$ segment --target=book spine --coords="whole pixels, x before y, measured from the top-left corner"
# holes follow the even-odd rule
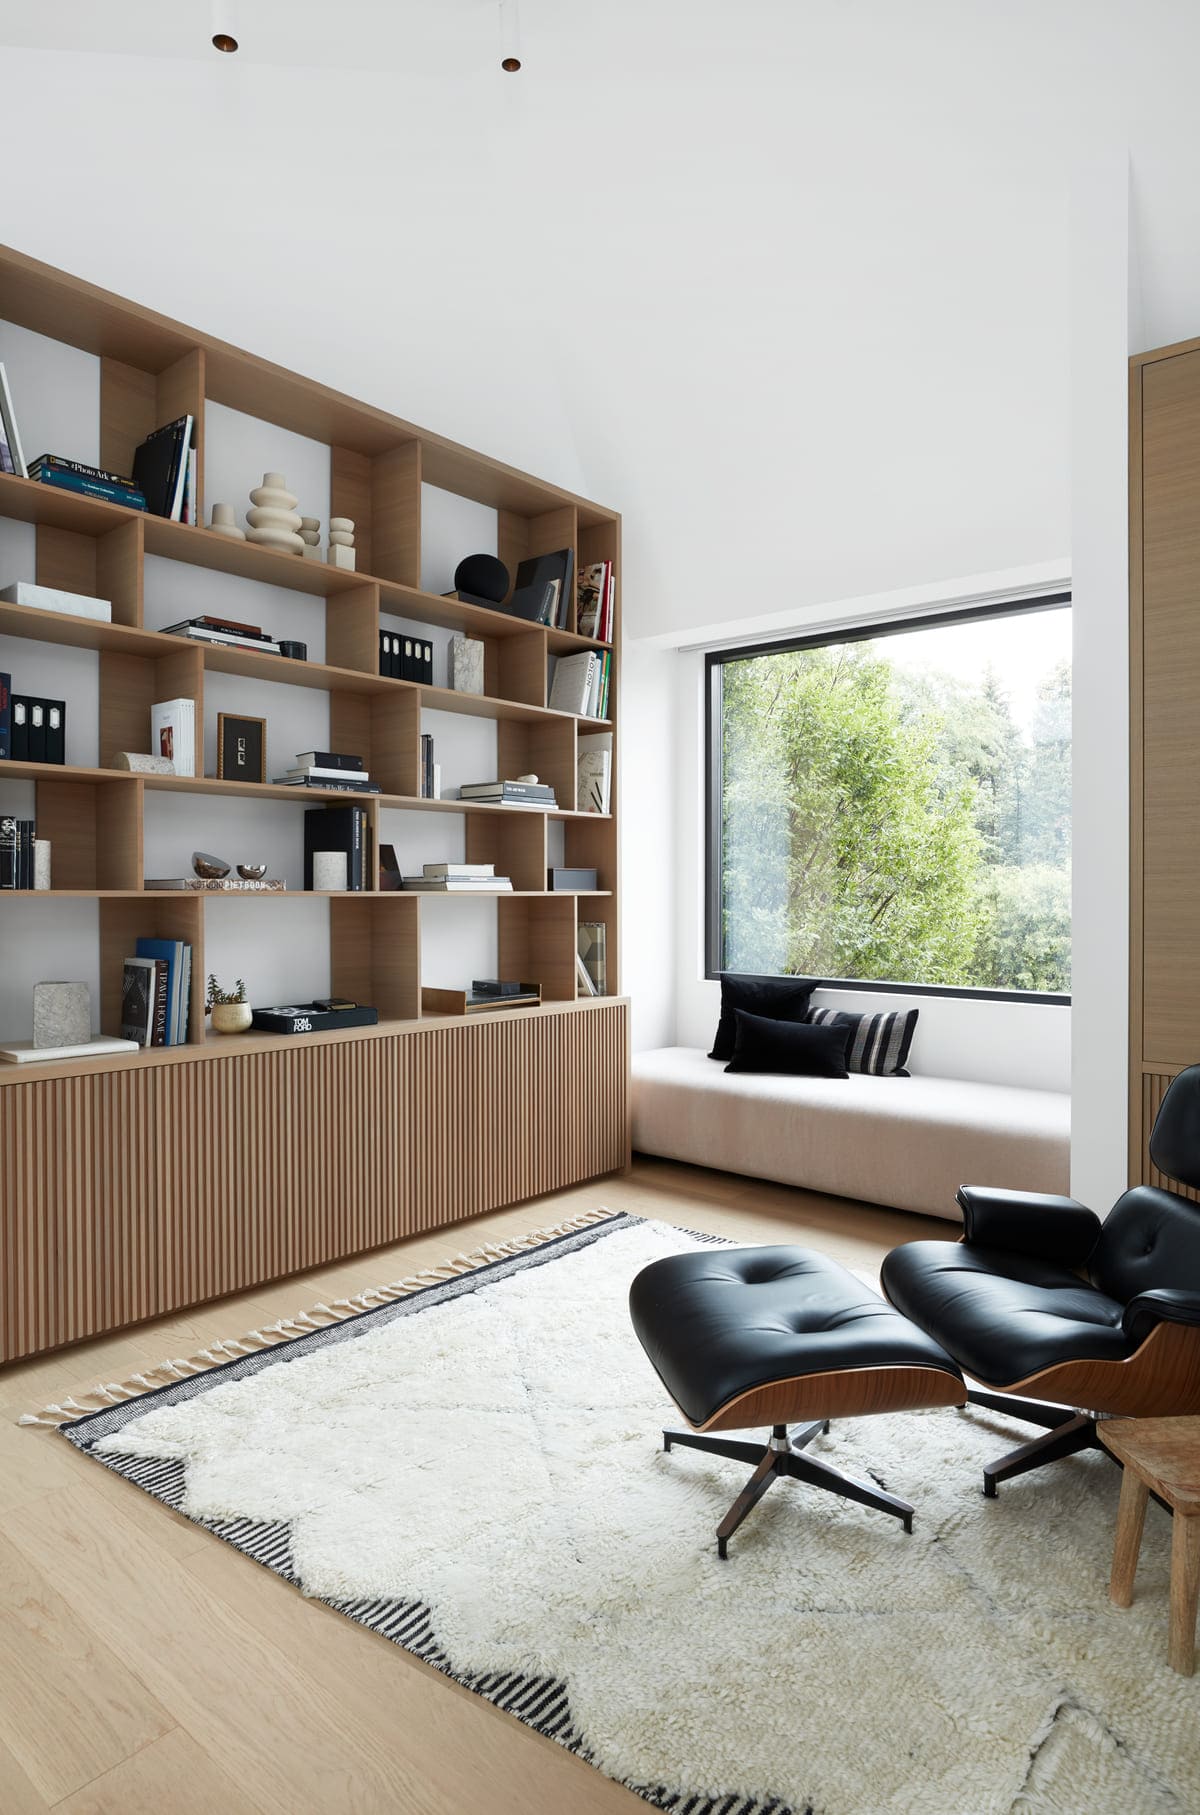
[[[169,983],[168,966],[164,960],[156,960],[154,971],[153,1020],[150,1045],[163,1046],[167,1043],[169,996]]]
[[[38,477],[40,483],[79,494],[122,505],[138,510],[145,510],[145,498],[141,491],[136,488],[129,489],[94,480],[72,473],[52,469],[41,472]]]
[[[0,889],[13,890],[17,888],[19,834],[15,817],[6,815],[0,817]]]
[[[11,675],[6,672],[0,672],[0,760],[7,759],[11,756]]]
[[[363,759],[356,755],[324,751],[310,751],[297,754],[294,766],[298,768],[332,768],[351,771],[361,771],[364,767]]]
[[[29,477],[39,477],[43,471],[52,470],[73,474],[129,491],[134,491],[138,489],[130,478],[60,456],[46,454],[30,464]]]

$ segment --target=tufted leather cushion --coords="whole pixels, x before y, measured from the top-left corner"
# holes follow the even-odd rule
[[[703,1425],[726,1403],[748,1390],[802,1375],[870,1367],[933,1367],[958,1377],[958,1370],[943,1349],[836,1262],[819,1253],[792,1245],[731,1249],[702,1249],[663,1258],[643,1270],[632,1283],[629,1306],[636,1333],[671,1397],[694,1425]]]
[[[1140,1293],[1163,1287],[1200,1292],[1200,1207],[1175,1194],[1149,1186],[1138,1186],[1125,1193],[1106,1219],[1087,1268],[1094,1283],[1101,1291],[1124,1301]]]
[[[884,1289],[893,1304],[923,1329],[933,1330],[966,1372],[988,1385],[1006,1386],[1050,1366],[1075,1359],[1125,1360],[1135,1347],[1122,1326],[1124,1303],[1093,1287],[1060,1263],[1001,1249],[926,1240],[903,1245],[886,1256],[881,1273]]]

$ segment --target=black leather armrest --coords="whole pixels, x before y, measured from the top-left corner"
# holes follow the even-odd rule
[[[1138,1294],[1126,1304],[1123,1319],[1123,1331],[1132,1342],[1141,1344],[1159,1322],[1166,1321],[1200,1326],[1200,1293],[1178,1289],[1158,1288]]]
[[[1100,1233],[1101,1224],[1095,1213],[1075,1200],[1063,1196],[962,1185],[956,1196],[963,1213],[965,1241],[971,1245],[1013,1250],[1035,1258],[1059,1262],[1070,1267],[1083,1266]]]

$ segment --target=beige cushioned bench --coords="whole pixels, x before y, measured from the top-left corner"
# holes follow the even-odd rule
[[[925,1076],[898,1078],[853,1074],[843,1080],[727,1072],[698,1049],[674,1047],[640,1053],[633,1058],[633,1147],[641,1152],[958,1220],[955,1192],[963,1182],[1061,1194],[1069,1190],[1070,1098],[1063,1093]]]

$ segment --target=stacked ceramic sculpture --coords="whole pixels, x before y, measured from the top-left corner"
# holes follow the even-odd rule
[[[331,517],[329,527],[329,542],[327,560],[329,564],[349,570],[355,570],[354,520],[343,517]]]
[[[305,545],[300,534],[302,519],[294,510],[298,499],[286,489],[285,478],[281,473],[264,473],[262,485],[250,491],[253,508],[246,512],[248,540],[291,552],[301,552]]]
[[[301,517],[300,534],[303,546],[302,553],[304,557],[319,560],[323,559],[320,547],[320,520],[309,517]]]

